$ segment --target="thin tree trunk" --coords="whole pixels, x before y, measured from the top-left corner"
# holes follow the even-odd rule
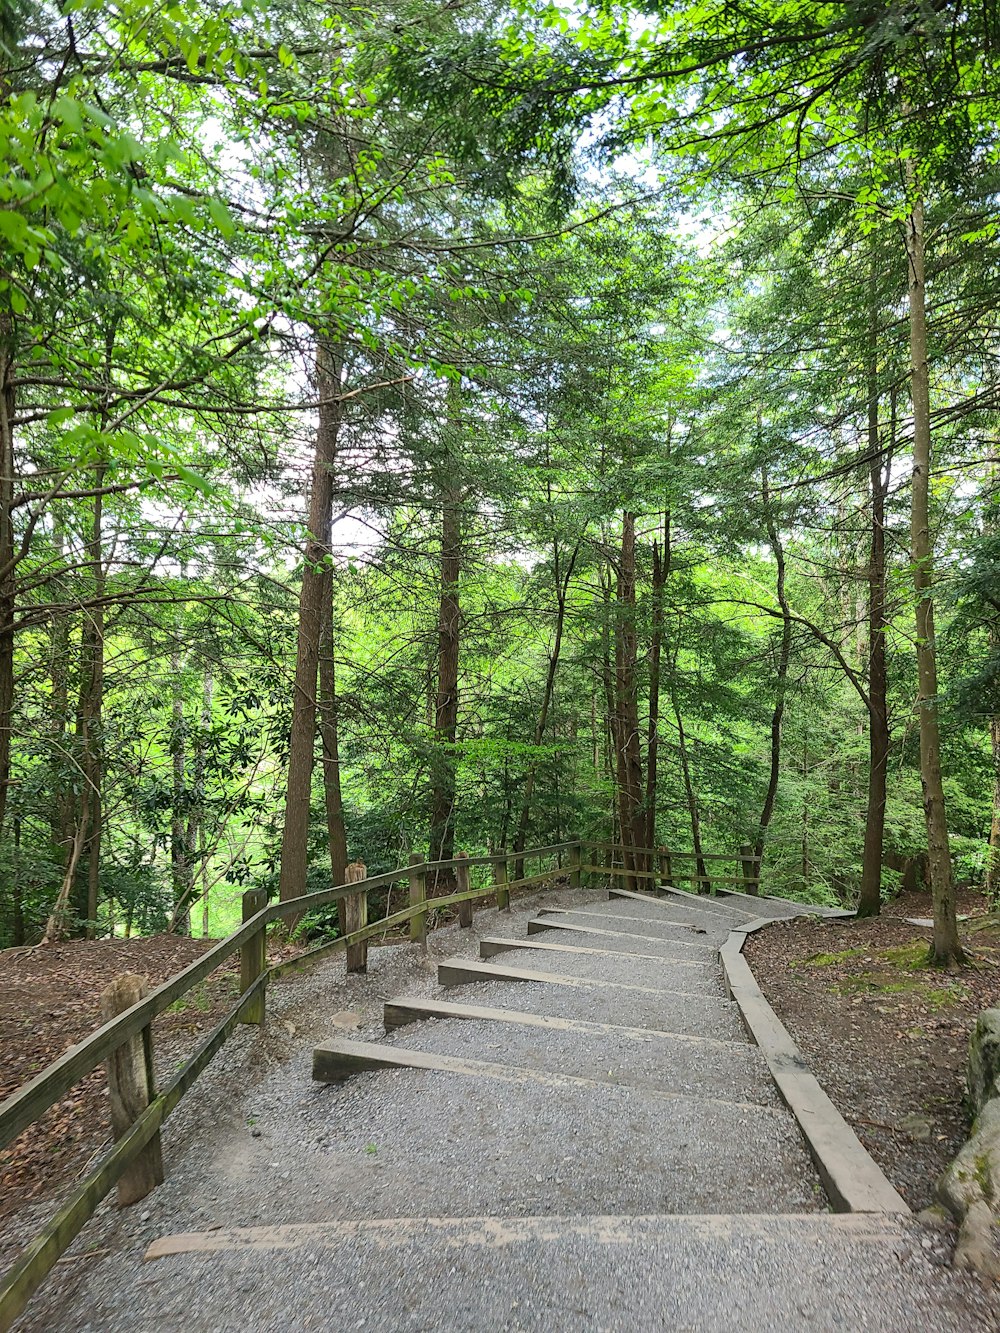
[[[430,816],[430,861],[448,860],[454,857],[456,782],[456,744],[459,700],[460,619],[459,585],[462,555],[461,516],[461,494],[456,472],[456,459],[450,443],[441,497],[442,516],[440,566],[440,595],[438,625],[438,662]],[[448,396],[449,430],[457,429],[460,391],[457,381],[449,384]],[[431,881],[435,888],[442,882],[442,876],[434,874]]]
[[[13,822],[14,848],[12,871],[12,943],[15,947],[25,945],[25,927],[23,907],[23,895],[20,858],[21,838],[21,819],[16,816]]]
[[[331,568],[328,572],[324,596],[324,612],[319,651],[319,723],[322,747],[324,797],[332,881],[334,886],[346,883],[347,847],[340,770],[338,704],[336,689],[335,649],[333,626],[333,580]],[[342,899],[338,904],[338,917],[342,935],[346,929],[346,904]]]
[[[991,905],[995,905],[1000,894],[1000,716],[995,715],[990,720],[989,728],[993,771],[993,791],[992,816],[986,865],[985,890],[987,898]]]
[[[992,815],[985,870],[984,891],[990,904],[995,905],[1000,897],[1000,715],[995,715],[990,718],[989,728],[993,778]],[[995,652],[1000,643],[1000,634],[994,626],[989,635],[990,647]],[[995,463],[990,467],[990,481],[995,489],[998,479],[998,469]],[[994,513],[996,504],[996,492],[993,488],[990,498]],[[988,527],[995,531],[996,524],[991,520]]]
[[[89,792],[89,824],[84,852],[87,866],[86,892],[83,905],[88,939],[95,935],[100,888],[100,865],[103,825],[103,792],[104,758],[102,729],[105,680],[105,621],[104,602],[106,579],[103,545],[103,498],[101,491],[107,477],[107,463],[102,442],[100,457],[94,471],[94,490],[91,531],[87,554],[94,605],[84,616],[81,635],[81,682],[80,725],[83,777]],[[115,316],[105,331],[103,400],[98,423],[102,433],[108,426],[114,349],[119,319]]]
[[[885,635],[888,625],[885,540],[885,502],[888,489],[895,430],[895,413],[893,409],[892,439],[885,459],[880,454],[879,404],[876,357],[876,322],[873,312],[869,354],[868,432],[869,478],[871,497],[871,540],[868,579],[868,622],[869,770],[866,819],[861,882],[857,911],[861,918],[879,915],[881,906],[881,877],[884,852],[884,833],[887,793],[887,771],[890,741],[888,717],[888,690]]]
[[[296,665],[294,681],[285,809],[280,862],[279,897],[284,902],[306,892],[312,777],[315,755],[318,657],[324,612],[325,571],[331,554],[332,503],[341,407],[338,398],[341,386],[341,365],[329,343],[320,336],[316,345],[316,375],[319,405],[308,519],[308,531],[300,591]]]
[[[646,859],[642,854],[646,823],[643,802],[642,769],[637,691],[637,667],[635,513],[625,512],[623,516],[621,554],[618,572],[615,656],[615,690],[618,721],[618,761],[619,817],[626,872],[646,870]],[[632,888],[638,887],[638,881],[631,872],[627,881]]]
[[[781,637],[776,674],[775,697],[770,730],[770,764],[769,779],[762,808],[754,850],[759,874],[762,863],[768,827],[772,818],[779,784],[782,728],[787,692],[787,681],[791,652],[792,630],[791,611],[786,594],[786,564],[784,550],[780,535],[771,507],[766,468],[762,468],[762,497],[766,527],[776,566],[776,596],[782,614]]]
[[[671,558],[671,514],[669,509],[665,512],[662,536],[662,551],[655,541],[653,546],[652,611],[649,682],[644,846],[651,849],[657,846],[657,825],[660,683],[663,634],[664,590],[670,572]]]
[[[198,730],[192,752],[191,781],[186,801],[186,819],[183,831],[186,888],[182,896],[175,899],[173,913],[169,929],[177,933],[193,933],[191,914],[200,896],[202,903],[202,935],[208,934],[208,879],[206,863],[205,814],[206,737],[210,726],[214,685],[212,673],[206,669],[203,679],[202,704]],[[202,883],[202,894],[196,892],[199,877]]]
[[[685,731],[682,718],[675,694],[672,689],[671,699],[678,736],[679,754],[691,829],[697,879],[696,893],[711,893],[711,887],[703,854],[699,806],[690,768]]]
[[[927,834],[934,923],[930,960],[943,967],[965,960],[958,933],[955,892],[952,875],[941,763],[933,595],[933,552],[930,531],[930,505],[931,426],[926,311],[924,213],[922,198],[915,198],[905,229],[907,254],[913,425],[913,468],[911,526],[911,556],[916,604],[917,707],[919,719],[921,778]],[[912,188],[916,177],[912,159],[906,160],[908,182]]]
[[[64,937],[67,911],[79,861],[87,835],[90,815],[89,807],[90,799],[90,790],[85,786],[82,799],[80,820],[77,826],[66,870],[57,897],[47,921],[41,943],[47,945],[55,943]]]
[[[619,729],[611,648],[612,620],[611,574],[602,565],[599,569],[603,606],[601,625],[601,676],[604,698],[603,758],[604,762],[602,775],[607,783],[612,797],[610,843],[620,842],[618,819],[618,803],[617,758],[619,747]],[[607,863],[609,867],[613,862],[613,855],[609,850]]]
[[[565,573],[561,575],[557,540],[554,544],[554,573],[557,601],[557,611],[553,645],[549,655],[548,664],[542,699],[533,734],[533,743],[536,748],[542,743],[552,701],[564,630],[565,616],[569,582],[579,553],[579,543],[575,546]],[[526,776],[518,826],[513,849],[517,855],[524,850],[530,818],[531,804],[537,773],[537,761],[533,761]],[[524,877],[524,861],[518,856],[514,869],[514,879],[519,880]]]
[[[15,406],[14,326],[10,315],[3,312],[0,316],[0,837],[4,826],[11,774],[12,719],[14,698],[14,620],[16,609],[16,567],[14,550],[13,509],[15,470],[13,436],[13,422]]]
[[[90,824],[85,852],[87,860],[87,936],[92,939],[95,931],[99,897],[100,862],[103,826],[103,782],[104,760],[102,735],[105,663],[105,620],[103,602],[107,582],[103,554],[103,504],[101,494],[94,497],[90,558],[95,605],[84,621],[83,633],[89,640],[85,657],[90,673],[84,712],[84,777],[91,791]],[[106,465],[102,462],[95,471],[95,489],[99,490],[105,483]]]
[[[176,650],[171,654],[172,708],[171,741],[172,775],[171,845],[171,871],[173,906],[170,929],[177,934],[190,935],[190,912],[193,889],[193,868],[188,852],[188,820],[193,794],[188,791],[187,776],[187,732],[182,685],[182,662],[180,652]]]
[[[70,758],[68,747],[69,694],[68,673],[70,647],[70,617],[57,612],[52,617],[50,631],[50,724],[51,746],[50,770],[51,792],[50,838],[54,863],[64,871],[73,837],[73,797],[68,775]],[[62,564],[65,552],[65,531],[61,517],[57,512],[53,526],[53,542],[58,562]],[[66,601],[66,589],[58,585],[59,590],[56,595],[59,601]]]
[[[801,831],[801,877],[803,890],[808,888],[811,871],[809,844],[809,804],[808,799],[804,797],[802,808]],[[803,752],[803,778],[805,778],[808,772],[807,750]]]

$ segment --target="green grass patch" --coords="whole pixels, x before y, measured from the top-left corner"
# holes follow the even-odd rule
[[[234,997],[239,993],[237,977],[233,974],[227,973],[220,978],[204,980],[169,1005],[165,1012],[170,1013],[198,1012],[208,1013],[219,998],[220,988],[224,996]]]
[[[909,994],[920,997],[935,1011],[950,1007],[968,998],[968,991],[958,983],[936,987],[929,986],[922,980],[915,978],[907,978],[896,981],[880,981],[870,974],[843,978],[831,990],[842,995],[894,995]]]
[[[793,963],[792,966],[799,967],[821,967],[839,964],[863,955],[865,951],[856,947],[839,952],[825,953],[818,953]]]
[[[929,947],[927,939],[917,939],[908,944],[874,951],[875,956],[884,959],[893,966],[912,971],[927,966],[929,954]]]

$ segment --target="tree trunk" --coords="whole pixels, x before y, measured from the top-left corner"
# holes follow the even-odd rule
[[[459,697],[460,611],[459,585],[462,551],[461,524],[461,494],[450,440],[441,495],[442,518],[440,564],[440,595],[438,625],[438,666],[435,711],[430,818],[430,861],[448,860],[454,857],[456,781],[456,744]],[[449,432],[457,428],[460,392],[457,382],[451,382],[448,391]],[[432,893],[443,878],[434,872],[431,877]]]
[[[601,623],[601,680],[604,698],[604,723],[602,740],[603,760],[602,776],[611,795],[611,819],[610,840],[612,844],[621,841],[619,835],[617,769],[618,740],[619,732],[611,647],[612,627],[611,573],[602,566],[598,569],[603,604]],[[613,854],[608,850],[607,865],[613,864]]]
[[[13,822],[14,848],[12,871],[12,943],[13,947],[24,946],[26,938],[23,905],[23,895],[20,858],[21,838],[21,820],[16,816]]]
[[[51,776],[50,838],[53,863],[64,871],[73,837],[73,798],[70,778],[69,727],[69,687],[68,678],[71,622],[69,615],[56,612],[50,621],[50,726],[51,752],[49,768]],[[53,524],[53,543],[59,565],[63,563],[65,551],[65,531],[61,517],[57,512]],[[56,600],[65,604],[70,594],[59,579],[56,584]]]
[[[562,646],[569,581],[572,575],[579,552],[579,543],[575,546],[565,573],[561,575],[557,540],[553,552],[557,610],[553,645],[549,655],[548,665],[541,703],[533,734],[533,745],[538,748],[542,742],[554,693],[555,680]],[[537,761],[533,761],[526,776],[517,832],[514,841],[513,850],[516,855],[523,852],[526,842],[537,770]],[[518,856],[514,869],[514,880],[521,880],[524,876],[524,860]]]
[[[202,934],[207,937],[209,904],[206,842],[204,825],[206,812],[205,799],[206,744],[211,721],[214,683],[211,671],[206,669],[203,679],[202,704],[198,730],[193,747],[191,781],[187,804],[187,814],[184,837],[188,889],[187,896],[180,905],[188,926],[188,933],[193,933],[191,914],[199,897],[202,901]],[[178,921],[178,905],[175,900],[175,914],[170,928],[181,933]],[[196,890],[199,877],[202,884],[201,896]]]
[[[16,595],[13,512],[15,470],[13,436],[13,422],[15,406],[14,328],[11,316],[3,312],[0,316],[0,837],[4,826],[11,774],[12,719],[14,698],[14,620],[16,609]]]
[[[341,364],[327,340],[316,339],[316,373],[319,407],[299,608],[296,667],[294,680],[285,809],[280,862],[279,893],[282,902],[304,894],[307,886],[311,786],[315,752],[319,645],[324,613],[325,573],[330,557],[334,472],[341,415]]]
[[[662,549],[653,541],[652,614],[649,679],[644,846],[650,849],[657,847],[657,822],[660,686],[664,607],[664,590],[670,572],[671,554],[671,515],[668,509],[663,516]],[[650,860],[646,868],[653,868]]]
[[[691,829],[697,879],[695,892],[706,893],[712,892],[703,853],[701,835],[699,806],[690,768],[685,731],[679,707],[673,690],[671,690],[671,699],[678,736],[679,754]]]
[[[993,792],[992,815],[986,866],[985,891],[987,898],[991,905],[995,905],[1000,894],[1000,716],[993,716],[990,720],[990,737],[993,772]]]
[[[331,568],[327,573],[324,595],[324,611],[319,650],[319,724],[322,748],[323,781],[332,884],[336,886],[346,883],[347,849],[340,770],[338,702],[337,698],[333,617],[333,581]],[[346,928],[346,903],[342,899],[338,904],[338,917],[342,935]]]
[[[101,839],[104,823],[103,793],[104,789],[104,741],[101,735],[104,719],[104,593],[106,580],[104,568],[104,504],[99,492],[93,499],[93,520],[89,553],[94,606],[83,622],[83,655],[85,696],[81,713],[83,717],[83,757],[84,779],[91,793],[87,839],[87,937],[92,939],[95,932],[100,889]],[[98,493],[103,486],[108,467],[102,461],[93,474],[93,483]]]
[[[1000,715],[995,715],[990,718],[989,729],[993,779],[992,814],[985,870],[984,891],[991,906],[995,906],[1000,895]],[[996,489],[999,471],[995,462],[990,469],[991,490],[988,526],[991,531],[996,529],[995,517],[997,501]],[[994,625],[989,632],[990,646],[994,653],[1000,645],[1000,633]]]
[[[868,432],[869,476],[871,499],[871,539],[868,578],[868,625],[869,769],[866,818],[861,882],[857,911],[859,917],[871,917],[880,913],[889,748],[886,648],[885,636],[888,624],[885,541],[885,501],[889,484],[893,439],[884,460],[880,452],[879,406],[876,357],[876,321],[873,313],[869,353]]]
[[[187,828],[193,794],[187,790],[187,732],[182,685],[182,659],[179,651],[175,650],[171,655],[172,700],[171,747],[172,771],[171,849],[171,873],[173,906],[170,929],[177,934],[190,935],[190,913],[194,882],[193,868],[189,854]]]
[[[647,869],[642,853],[645,831],[645,813],[643,803],[642,770],[637,691],[636,570],[635,545],[635,513],[624,512],[620,562],[618,567],[615,650],[615,698],[618,738],[617,758],[619,819],[624,862],[630,888],[637,888],[638,881],[632,872]]]
[[[786,571],[785,555],[779,531],[771,509],[766,469],[762,467],[762,497],[766,527],[776,566],[776,595],[782,615],[781,637],[776,674],[775,697],[770,730],[770,765],[769,778],[760,818],[754,851],[759,874],[762,865],[767,832],[773,813],[779,784],[782,729],[787,690],[787,681],[791,652],[792,629],[791,612],[785,591]]]
[[[913,425],[913,469],[911,522],[911,557],[916,604],[917,708],[919,720],[921,779],[927,834],[934,923],[930,958],[935,965],[946,966],[965,959],[958,935],[955,892],[952,875],[941,764],[933,596],[933,553],[930,532],[930,492],[931,430],[926,312],[924,214],[922,198],[916,197],[905,227],[907,253]],[[912,159],[907,160],[907,174],[911,189],[916,175]]]

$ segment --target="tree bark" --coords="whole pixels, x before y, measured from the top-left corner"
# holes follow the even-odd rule
[[[637,888],[638,881],[631,872],[645,870],[645,859],[641,854],[645,831],[645,815],[643,803],[642,769],[637,691],[637,667],[635,513],[625,512],[623,516],[621,551],[618,569],[615,650],[615,701],[618,733],[617,764],[619,803],[619,818],[624,863],[630,888]]]
[[[563,638],[568,588],[579,552],[579,542],[574,548],[566,571],[561,574],[560,567],[558,540],[553,547],[554,576],[557,600],[557,610],[553,645],[550,652],[542,699],[533,734],[533,745],[538,748],[542,742],[554,693],[554,689]],[[518,854],[524,851],[530,819],[531,805],[537,771],[537,761],[533,761],[526,776],[517,831],[512,849],[517,857],[514,868],[514,880],[524,878],[524,861]]]
[[[784,549],[771,507],[766,468],[762,468],[762,494],[765,522],[776,566],[776,596],[781,612],[781,636],[776,674],[775,697],[770,730],[770,765],[769,778],[761,813],[754,852],[760,876],[768,827],[772,818],[779,784],[782,730],[787,690],[787,681],[791,652],[792,630],[791,611],[785,591],[786,565]]]
[[[170,929],[177,934],[190,935],[190,911],[194,885],[193,868],[189,854],[187,830],[192,796],[187,787],[187,733],[182,685],[182,661],[179,649],[171,653],[172,707],[171,736],[172,786],[171,833],[171,874],[173,904]]]
[[[338,702],[337,698],[333,614],[333,582],[332,569],[328,570],[324,593],[324,611],[319,650],[319,723],[322,748],[323,784],[332,882],[334,886],[346,883],[347,847],[340,770]],[[347,912],[345,899],[337,903],[341,933],[345,933]]]
[[[876,357],[876,320],[873,312],[869,350],[868,427],[869,478],[871,498],[871,539],[868,578],[868,624],[869,772],[861,883],[857,911],[859,917],[871,917],[880,914],[889,749],[888,696],[885,635],[888,625],[885,541],[885,501],[888,490],[893,440],[884,460],[880,452],[879,402]]]
[[[671,514],[669,509],[663,514],[662,549],[653,541],[652,608],[647,741],[644,846],[650,849],[657,847],[657,822],[660,686],[664,612],[664,591],[671,567]],[[647,868],[652,868],[651,860]]]
[[[80,683],[76,722],[83,784],[88,798],[81,804],[79,819],[84,822],[84,844],[77,863],[86,866],[86,879],[75,886],[72,895],[75,916],[84,923],[86,936],[93,939],[99,896],[99,877],[102,825],[103,748],[101,735],[104,689],[104,643],[105,625],[103,603],[106,581],[103,557],[103,501],[99,493],[93,500],[90,537],[87,542],[87,562],[94,605],[84,610],[80,646]],[[104,485],[107,465],[102,461],[94,471],[95,490]]]
[[[461,514],[461,491],[457,476],[454,451],[449,440],[441,491],[442,518],[440,562],[440,594],[438,624],[438,665],[435,710],[430,817],[430,861],[448,860],[454,857],[456,782],[456,744],[459,700],[460,612],[459,585],[462,555]],[[460,387],[452,380],[448,392],[448,433],[458,426]],[[435,872],[430,879],[435,889],[442,878]]]
[[[308,518],[308,530],[300,591],[296,666],[294,679],[285,809],[280,861],[279,896],[284,902],[306,892],[312,777],[315,753],[319,644],[323,622],[325,573],[331,554],[332,502],[341,406],[337,399],[341,385],[341,363],[328,341],[319,336],[316,343],[315,364],[319,404]]]
[[[913,427],[913,470],[911,508],[911,557],[916,605],[917,709],[919,721],[921,778],[927,835],[934,922],[930,961],[943,967],[965,960],[958,934],[955,892],[952,875],[941,764],[933,596],[933,551],[930,533],[930,494],[931,428],[926,310],[924,212],[922,198],[915,197],[905,228],[907,256]],[[912,188],[916,179],[912,159],[906,160],[908,182]]]
[[[1000,894],[1000,716],[995,715],[990,720],[990,740],[993,771],[993,790],[992,815],[986,864],[985,891],[987,898],[991,905],[995,905]]]
[[[50,734],[51,752],[49,768],[51,777],[50,819],[52,858],[55,865],[64,870],[73,837],[73,797],[69,773],[70,757],[68,741],[69,721],[69,689],[70,617],[57,611],[50,621]],[[57,511],[53,521],[53,541],[57,561],[62,565],[65,552],[65,531],[61,516]],[[61,602],[66,603],[68,594],[60,579],[56,595]]]
[[[708,894],[711,890],[711,884],[708,876],[701,839],[699,806],[690,768],[685,729],[675,693],[671,689],[671,699],[678,736],[679,754],[691,829],[697,879],[696,892]]]
[[[13,513],[15,471],[13,429],[15,403],[14,324],[10,314],[2,313],[0,317],[0,837],[4,827],[11,774],[12,719],[14,698],[14,619],[16,611],[16,594]]]

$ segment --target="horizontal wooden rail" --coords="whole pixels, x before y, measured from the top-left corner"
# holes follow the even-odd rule
[[[651,848],[633,848],[617,843],[583,840],[582,845],[597,850],[635,854],[644,857],[653,857],[665,854],[671,858],[700,859],[705,861],[718,860],[732,862],[755,862],[761,859],[752,853],[743,854],[737,850],[732,853],[699,853],[692,851],[682,851],[667,847]]]
[[[704,876],[683,871],[672,871],[668,874],[655,871],[630,870],[620,865],[606,866],[584,864],[579,868],[585,872],[616,876],[620,876],[658,880],[673,879],[711,883],[759,884],[760,880],[758,876],[726,876],[718,875]]]
[[[320,943],[301,954],[272,966],[269,974],[276,976],[313,961],[320,956],[346,950],[350,945],[363,942],[383,934],[396,925],[404,925],[417,915],[430,914],[447,907],[496,895],[496,884],[491,884],[476,889],[425,900],[418,906],[409,906],[366,926],[357,932]],[[543,883],[567,871],[555,869],[508,883],[507,889],[515,889]]]
[[[0,1280],[0,1333],[6,1333],[25,1308],[31,1296],[127,1168],[131,1160],[144,1148],[217,1052],[266,984],[265,975],[244,993],[228,1017],[214,1029],[121,1139],[106,1153],[97,1166],[76,1189]]]
[[[28,1245],[13,1266],[0,1277],[0,1333],[6,1333],[24,1309],[31,1296],[101,1202],[154,1137],[161,1125],[240,1022],[263,1022],[265,990],[270,977],[329,952],[344,950],[421,916],[452,906],[496,895],[498,900],[512,889],[543,883],[559,875],[573,875],[557,867],[507,884],[504,867],[515,854],[504,851],[481,857],[417,863],[351,883],[253,909],[255,890],[243,895],[252,910],[240,927],[183,970],[70,1049],[0,1104],[0,1148],[4,1147],[123,1044],[145,1030],[155,1018],[240,950],[254,961],[250,979],[229,1015],[216,1027]],[[268,969],[258,944],[269,924],[390,885],[433,870],[464,869],[471,866],[493,866],[499,874],[493,883],[474,889],[423,900],[338,939],[322,943],[302,955]],[[580,848],[577,842],[524,850],[518,857],[545,856]]]
[[[241,949],[260,930],[274,922],[338,902],[347,897],[406,880],[413,871],[456,868],[458,858],[432,863],[425,862],[373,876],[357,883],[321,890],[285,901],[270,903],[203,955],[131,1007],[67,1051],[0,1104],[0,1151],[125,1041],[143,1030],[150,1022]],[[503,852],[485,857],[468,859],[468,865],[491,865],[505,859]],[[532,849],[524,855],[546,854],[552,848]],[[430,899],[429,904],[443,905],[444,899]]]

